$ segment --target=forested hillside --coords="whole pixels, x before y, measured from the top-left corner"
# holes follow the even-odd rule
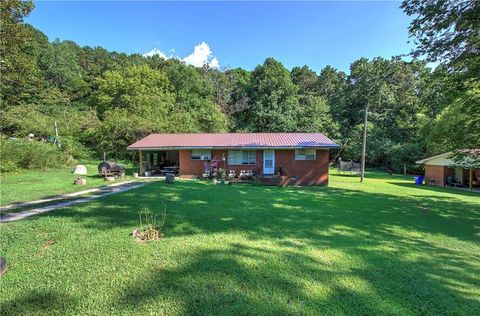
[[[110,157],[127,158],[126,146],[151,132],[322,132],[342,145],[344,159],[360,159],[364,111],[369,106],[367,166],[400,169],[405,164],[414,169],[414,161],[424,156],[458,148],[478,147],[480,138],[480,95],[479,2],[463,1],[461,6],[454,0],[436,6],[434,1],[405,1],[402,6],[407,14],[418,16],[411,25],[410,34],[420,42],[414,56],[440,63],[434,70],[427,67],[427,62],[416,60],[408,62],[400,58],[360,59],[352,62],[348,74],[327,66],[318,73],[306,65],[290,70],[273,58],[268,58],[253,70],[196,68],[176,59],[165,60],[158,56],[149,57],[107,51],[101,47],[82,47],[71,41],[50,40],[41,31],[22,21],[34,8],[33,3],[14,0],[5,0],[0,3],[1,13],[0,47],[2,143],[9,137],[25,138],[29,134],[48,139],[53,133],[53,124],[57,123],[64,153],[75,158],[99,158],[104,150]]]

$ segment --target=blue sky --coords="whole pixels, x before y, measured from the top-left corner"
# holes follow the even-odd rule
[[[252,69],[269,57],[277,58],[287,67],[307,65],[318,72],[327,64],[344,71],[348,71],[350,63],[361,57],[389,57],[409,52],[413,45],[407,44],[409,19],[399,7],[399,2],[265,2],[63,2],[36,2],[36,8],[26,20],[46,34],[51,39],[72,40],[81,45],[101,46],[109,50],[128,53],[146,53],[156,49],[167,56],[175,56],[193,64],[206,61],[216,65]]]

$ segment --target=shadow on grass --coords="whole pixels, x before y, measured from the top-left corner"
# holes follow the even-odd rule
[[[162,206],[160,200],[168,205],[168,215],[167,228],[177,235],[239,231],[247,234],[253,239],[258,238],[294,236],[330,225],[346,224],[354,228],[365,229],[369,224],[372,230],[382,224],[395,225],[404,229],[419,230],[425,233],[440,234],[468,241],[478,241],[478,232],[480,225],[480,204],[471,203],[443,195],[399,196],[381,193],[370,193],[356,190],[320,188],[290,188],[214,185],[197,182],[178,182],[171,186],[158,182],[139,189],[135,189],[116,196],[109,196],[90,203],[85,208],[75,208],[74,212],[67,209],[52,213],[51,216],[69,217],[88,228],[95,229],[109,229],[113,227],[134,225],[137,220],[138,211],[143,207],[149,207],[152,211],[161,210]],[[459,192],[459,195],[472,195],[468,192]]]
[[[339,245],[334,234],[323,238],[315,252],[306,252],[300,247],[285,247],[275,250],[230,243],[221,249],[211,249],[185,253],[185,261],[180,268],[161,267],[148,271],[140,280],[136,279],[127,285],[128,290],[114,304],[122,310],[130,312],[137,311],[147,312],[153,304],[161,305],[171,301],[181,302],[178,312],[184,314],[212,315],[225,314],[232,315],[343,314],[383,315],[388,314],[469,314],[479,309],[480,303],[474,294],[467,291],[465,285],[477,284],[479,269],[468,262],[479,258],[474,256],[465,258],[452,251],[413,239],[406,240],[388,252],[375,250],[375,246],[383,245],[382,236],[362,241],[363,246],[358,245],[356,237],[347,238]],[[337,257],[329,258],[328,253],[332,249],[356,263],[353,267],[346,267]],[[419,255],[416,260],[407,259],[412,246],[417,247],[419,252],[438,252],[434,257]],[[444,267],[455,266],[455,271]]]
[[[1,307],[1,315],[31,315],[33,314],[38,315],[60,314],[63,311],[71,310],[72,307],[76,306],[78,302],[69,295],[64,293],[54,292],[46,289],[44,290],[36,290],[32,291],[12,300],[2,302]]]
[[[67,218],[80,228],[102,233],[121,228],[120,233],[126,235],[138,226],[138,210],[145,205],[153,211],[160,210],[162,200],[168,205],[165,243],[180,238],[212,238],[222,240],[211,244],[184,245],[177,250],[177,265],[146,265],[141,275],[124,286],[111,304],[128,313],[147,313],[152,311],[194,314],[423,314],[473,314],[480,309],[480,302],[477,294],[480,281],[480,256],[473,245],[479,245],[480,205],[436,194],[410,197],[335,188],[287,188],[215,185],[198,182],[177,182],[172,186],[156,183],[115,196],[106,197],[82,207],[70,208],[50,214],[64,223]],[[464,244],[467,249],[455,249],[446,238],[453,238]],[[444,242],[431,243],[431,236]]]
[[[479,192],[463,190],[461,189],[449,187],[432,186],[422,185],[417,185],[408,183],[400,182],[394,182],[390,181],[389,184],[391,184],[411,189],[416,189],[429,191],[434,192],[439,192],[453,194],[468,196],[473,196],[480,197]]]

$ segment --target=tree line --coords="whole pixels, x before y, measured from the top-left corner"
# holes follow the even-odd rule
[[[367,103],[369,108],[367,166],[401,170],[405,163],[412,171],[418,158],[458,148],[478,148],[480,139],[479,28],[479,4],[475,1],[446,1],[440,6],[434,1],[405,1],[401,6],[407,14],[416,16],[410,27],[410,34],[419,42],[413,56],[427,59],[408,61],[400,57],[361,59],[351,62],[349,74],[327,66],[317,73],[306,65],[289,70],[278,60],[269,57],[252,71],[239,68],[217,70],[205,66],[200,68],[187,65],[180,60],[112,52],[100,47],[81,47],[72,41],[49,40],[41,31],[22,21],[35,7],[31,1],[7,0],[1,2],[0,57],[1,80],[0,85],[2,133],[5,137],[25,138],[30,133],[47,139],[52,134],[54,121],[58,124],[63,151],[76,158],[99,158],[104,150],[110,157],[127,158],[126,146],[153,132],[322,132],[342,146],[341,156],[345,159],[360,160],[364,113]],[[427,66],[428,61],[438,62],[438,66],[432,69]]]

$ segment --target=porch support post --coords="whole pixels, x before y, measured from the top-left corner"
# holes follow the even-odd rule
[[[143,175],[143,155],[141,149],[139,152],[139,174],[140,176]]]
[[[473,178],[472,180],[473,176],[473,170],[471,167],[469,170],[469,190],[472,191],[472,184]]]

